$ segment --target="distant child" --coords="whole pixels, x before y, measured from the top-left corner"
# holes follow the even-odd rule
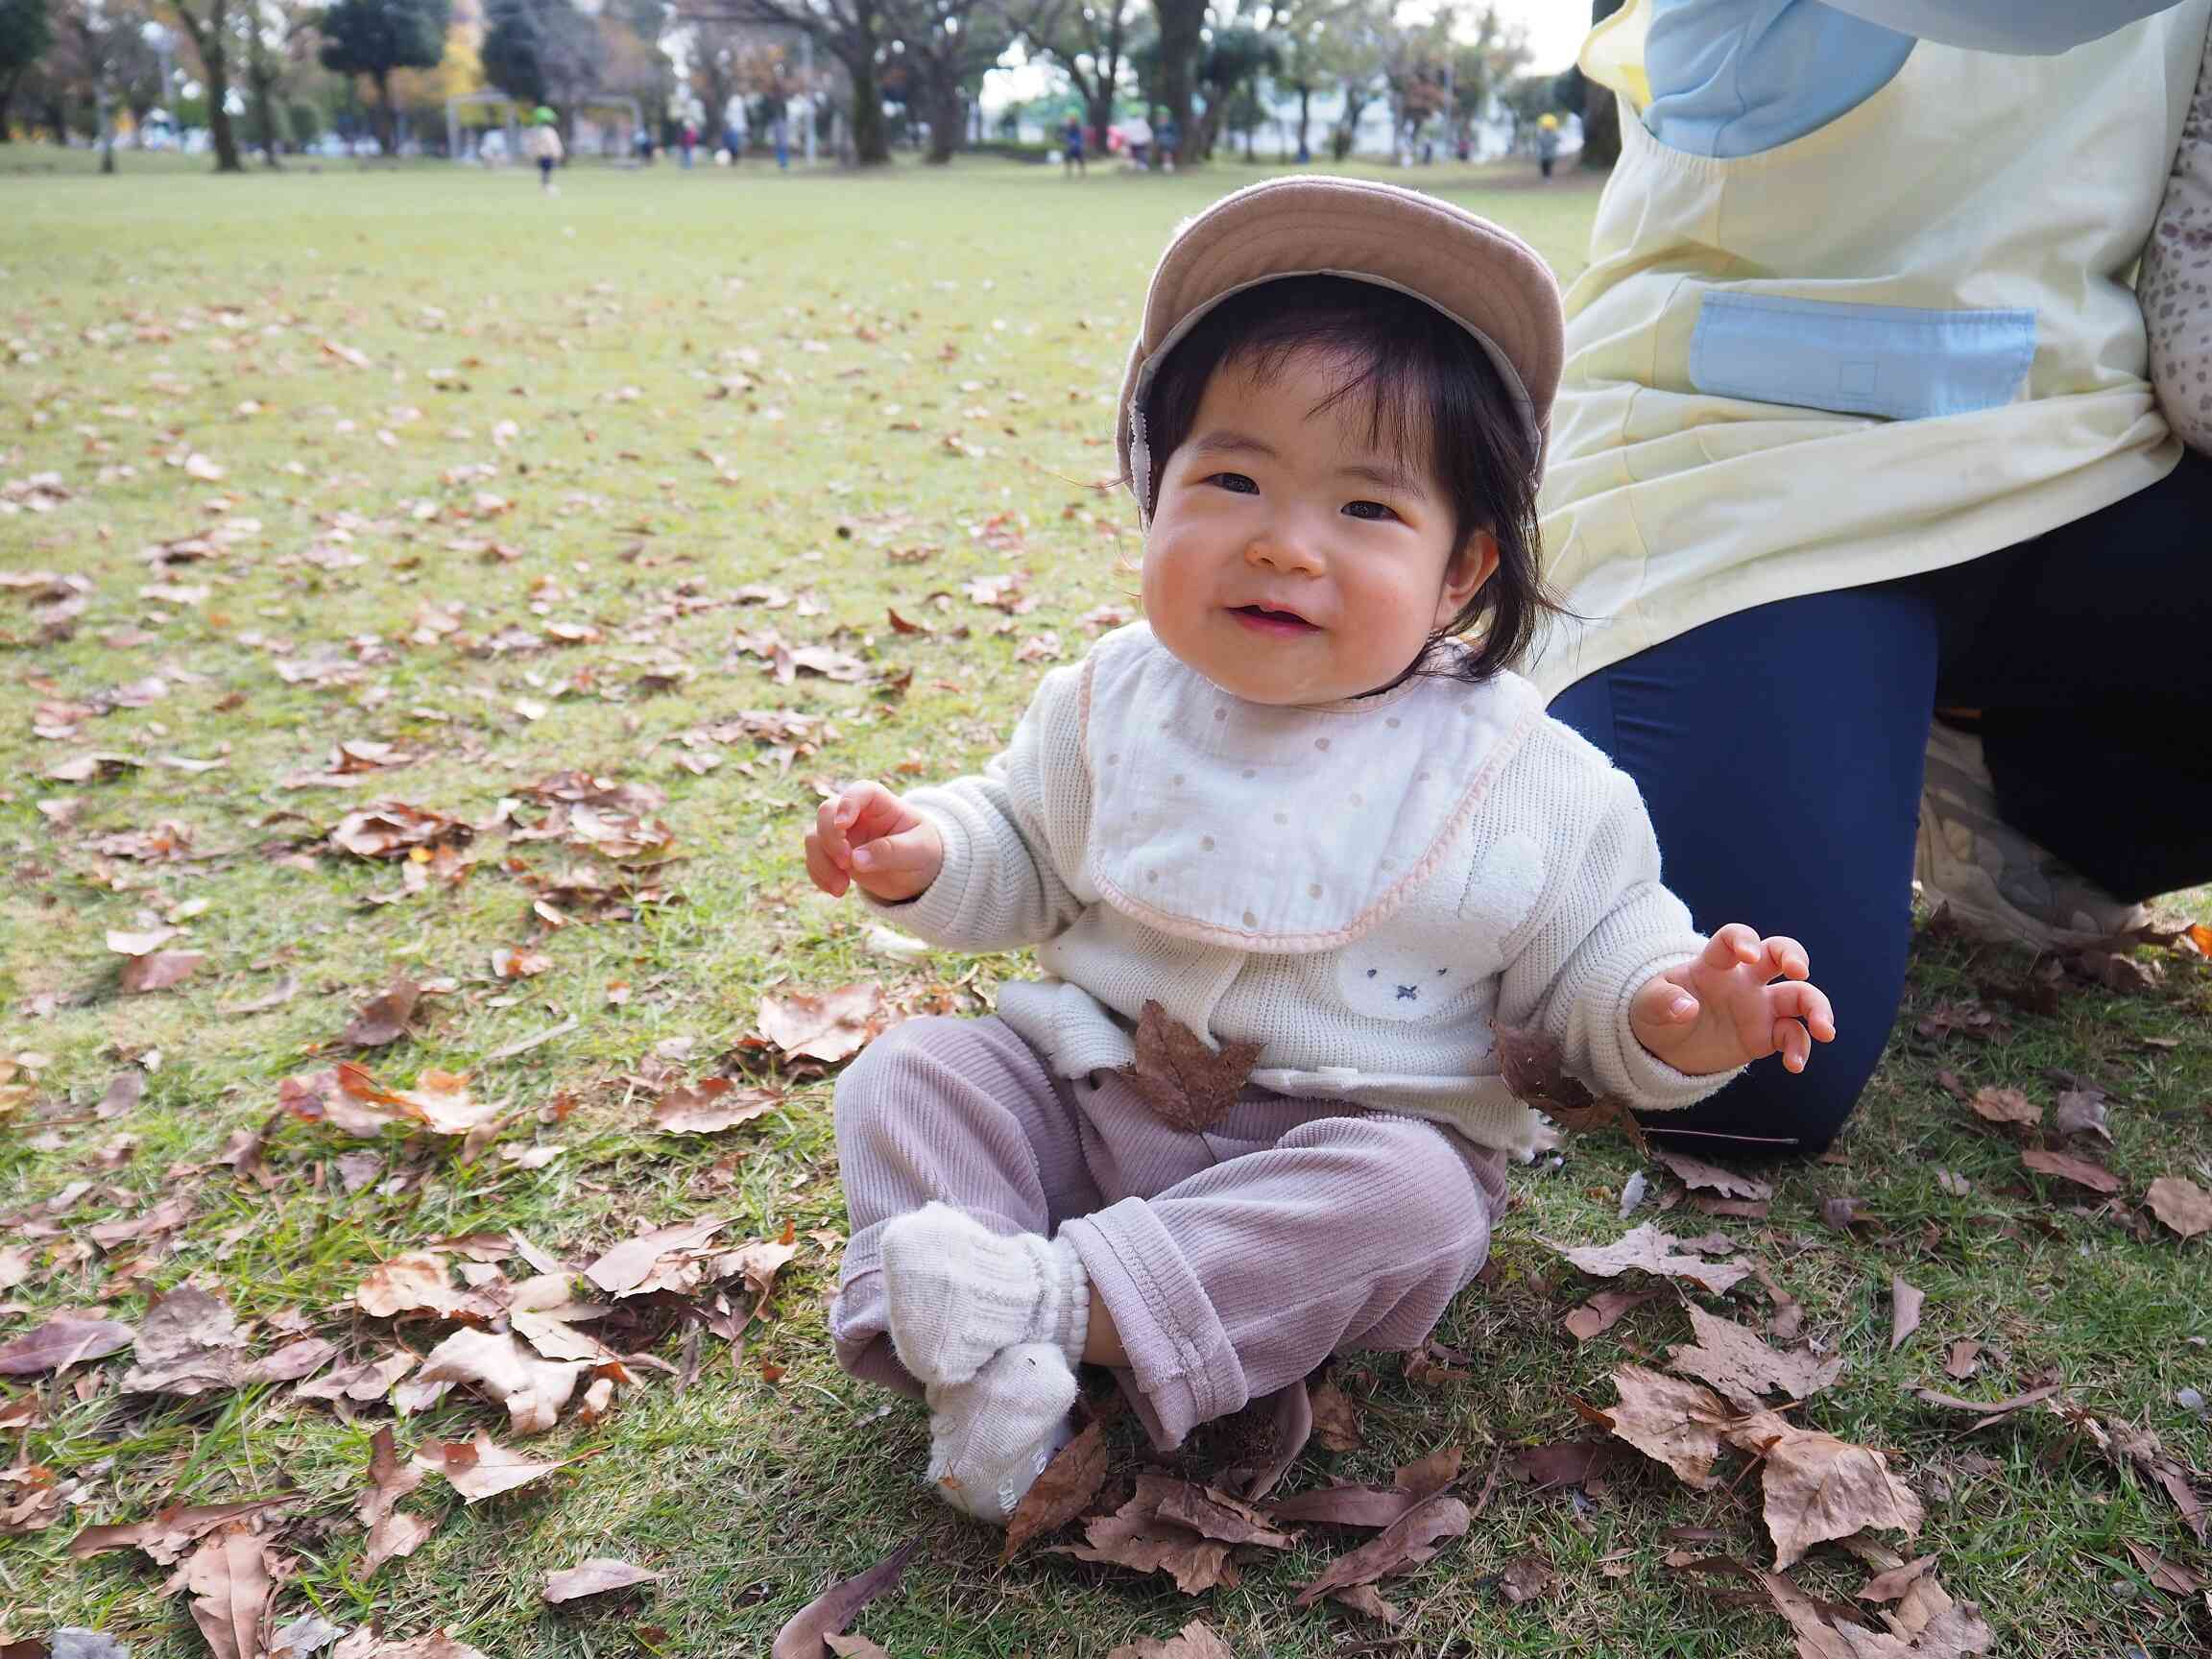
[[[1071,114],[1065,124],[1062,134],[1064,177],[1087,176],[1085,132],[1079,117]]]
[[[1142,622],[1106,635],[1080,663],[1047,673],[1006,750],[978,775],[907,796],[858,782],[823,805],[805,846],[810,878],[832,896],[854,887],[900,926],[947,949],[988,952],[1034,944],[1045,977],[1005,986],[995,1018],[911,1020],[867,1048],[838,1083],[835,1128],[852,1225],[830,1333],[847,1370],[925,1397],[931,1412],[928,1478],[955,1507],[1002,1523],[1068,1433],[1079,1361],[1112,1365],[1161,1449],[1350,1348],[1415,1349],[1483,1263],[1505,1196],[1505,1157],[1536,1145],[1541,1125],[1501,1079],[1494,1024],[1538,1026],[1587,1082],[1647,1110],[1689,1106],[1766,1054],[1799,1071],[1835,1024],[1799,944],[1733,924],[1705,938],[1660,879],[1660,856],[1638,789],[1509,671],[1543,613],[1532,506],[1562,347],[1554,280],[1522,241],[1444,203],[1382,184],[1293,177],[1236,192],[1182,228],[1154,275],[1119,407],[1118,445],[1145,529]],[[1208,1043],[1260,1046],[1247,1087],[1217,1119],[1168,1121],[1121,1073],[1146,1001]]]
[[[523,153],[535,160],[541,176],[541,189],[545,194],[559,194],[553,180],[554,169],[564,158],[564,147],[556,125],[557,116],[550,108],[541,106],[536,109],[530,129],[525,132],[522,142]]]

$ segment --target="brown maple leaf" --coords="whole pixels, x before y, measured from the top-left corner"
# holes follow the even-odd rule
[[[1261,1054],[1262,1045],[1231,1041],[1216,1050],[1186,1025],[1171,1019],[1158,1000],[1146,999],[1134,1037],[1135,1058],[1118,1071],[1158,1117],[1174,1127],[1194,1133],[1214,1127],[1228,1115]]]
[[[1648,1150],[1644,1133],[1626,1103],[1612,1095],[1596,1094],[1565,1070],[1561,1044],[1538,1028],[1499,1024],[1494,1027],[1503,1078],[1510,1092],[1525,1104],[1572,1133],[1594,1134],[1609,1130],[1620,1132],[1639,1152]]]

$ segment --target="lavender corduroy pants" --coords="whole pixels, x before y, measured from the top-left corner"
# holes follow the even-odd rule
[[[1215,1129],[1196,1134],[1164,1123],[1118,1074],[1074,1081],[1053,1077],[1044,1059],[998,1019],[919,1018],[885,1032],[839,1078],[834,1121],[851,1230],[830,1327],[839,1363],[853,1375],[919,1395],[887,1337],[879,1243],[884,1223],[934,1200],[959,1207],[995,1231],[1068,1237],[1117,1326],[1131,1364],[1120,1380],[1156,1445],[1171,1450],[1195,1427],[1302,1378],[1334,1351],[1417,1347],[1487,1258],[1491,1222],[1504,1206],[1503,1158],[1431,1122],[1250,1090]]]

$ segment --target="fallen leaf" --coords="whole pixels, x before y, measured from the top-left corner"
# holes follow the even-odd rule
[[[1916,1388],[1910,1391],[1924,1403],[1943,1408],[1977,1414],[1982,1419],[1969,1427],[1968,1432],[1986,1427],[2017,1411],[2041,1403],[2059,1393],[2061,1383],[2052,1382],[2003,1400],[1992,1402],[1971,1401],[1929,1388]]]
[[[2212,1194],[2185,1178],[2162,1176],[2152,1182],[2148,1195],[2149,1207],[2159,1221],[2184,1240],[2212,1229]]]
[[[826,1635],[844,1632],[864,1606],[896,1585],[906,1563],[919,1545],[920,1539],[909,1542],[858,1575],[838,1582],[785,1622],[774,1639],[770,1659],[827,1659]]]
[[[1105,1659],[1236,1659],[1234,1652],[1225,1642],[1201,1621],[1191,1621],[1172,1637],[1162,1639],[1147,1638],[1111,1649]]]
[[[883,990],[878,984],[852,984],[825,993],[797,992],[781,997],[762,996],[757,1018],[761,1034],[788,1058],[813,1058],[832,1065],[858,1051],[881,1030],[885,1017]]]
[[[387,1046],[408,1034],[409,1022],[421,994],[419,984],[401,977],[360,1008],[342,1033],[341,1041],[350,1046],[364,1048]]]
[[[1273,1520],[1316,1523],[1376,1528],[1387,1527],[1419,1503],[1439,1493],[1457,1479],[1463,1459],[1463,1449],[1453,1445],[1398,1469],[1392,1485],[1384,1486],[1343,1482],[1292,1496],[1266,1505],[1265,1511]]]
[[[181,1566],[177,1578],[190,1597],[190,1613],[214,1659],[261,1659],[264,1650],[260,1638],[261,1623],[276,1584],[271,1573],[272,1551],[267,1541],[252,1531],[250,1522],[232,1522],[206,1537]]]
[[[406,1641],[388,1640],[369,1624],[360,1625],[329,1650],[329,1659],[487,1659],[481,1652],[458,1641],[445,1628]]]
[[[1404,1615],[1398,1607],[1382,1597],[1373,1584],[1361,1584],[1330,1591],[1329,1599],[1393,1627],[1402,1622]]]
[[[2043,1110],[2018,1090],[1984,1087],[1976,1092],[1967,1103],[1976,1115],[1988,1121],[2006,1124],[2040,1125]]]
[[[1358,1450],[1364,1444],[1358,1406],[1333,1382],[1324,1381],[1309,1389],[1312,1417],[1312,1437],[1329,1451],[1343,1453]]]
[[[1959,1338],[1950,1345],[1944,1368],[1946,1376],[1962,1381],[1972,1378],[1978,1368],[1983,1345],[1978,1341],[1968,1338]]]
[[[207,962],[206,953],[193,950],[158,950],[129,958],[119,979],[125,993],[139,994],[170,989],[180,982]]]
[[[1531,1484],[1540,1490],[1551,1487],[1586,1485],[1611,1459],[1615,1449],[1607,1440],[1565,1442],[1521,1449],[1505,1460],[1505,1470],[1515,1479]]]
[[[305,1659],[346,1635],[345,1627],[325,1621],[318,1613],[310,1612],[301,1615],[274,1630],[269,1650],[270,1659]]]
[[[1774,1192],[1770,1182],[1712,1165],[1686,1155],[1661,1149],[1652,1155],[1690,1189],[1714,1192],[1723,1197],[1754,1201],[1770,1200]]]
[[[729,1224],[727,1219],[708,1219],[680,1223],[621,1241],[585,1268],[585,1276],[602,1289],[618,1296],[644,1286],[663,1256],[697,1248]]]
[[[299,1385],[295,1392],[298,1398],[337,1400],[343,1398],[366,1405],[384,1398],[397,1381],[417,1365],[417,1356],[397,1349],[377,1359],[366,1360],[339,1368]]]
[[[894,1659],[889,1652],[872,1640],[858,1633],[830,1633],[823,1639],[839,1659]]]
[[[131,1345],[136,1335],[132,1326],[118,1321],[80,1319],[62,1316],[48,1321],[0,1347],[0,1375],[24,1376],[62,1370],[74,1364],[104,1358]]]
[[[537,1460],[496,1444],[480,1429],[469,1442],[428,1440],[415,1452],[413,1462],[422,1469],[443,1475],[469,1505],[536,1480],[567,1465],[576,1459]]]
[[[120,1548],[138,1548],[158,1565],[173,1566],[194,1543],[218,1527],[260,1512],[296,1502],[301,1495],[295,1492],[257,1500],[208,1506],[171,1506],[149,1520],[132,1524],[93,1526],[81,1530],[71,1542],[70,1555],[81,1559]]]
[[[2022,1164],[2031,1170],[2069,1181],[2104,1195],[2118,1190],[2122,1184],[2120,1178],[2103,1166],[2077,1155],[2031,1146],[2021,1153]]]
[[[1021,1500],[1009,1521],[1005,1542],[1000,1552],[1000,1563],[1008,1562],[1027,1542],[1055,1530],[1081,1513],[1094,1499],[1105,1477],[1107,1465],[1103,1420],[1094,1420],[1053,1457]]]
[[[1797,1429],[1771,1412],[1763,1412],[1729,1428],[1725,1436],[1737,1449],[1761,1455],[1765,1519],[1777,1551],[1777,1569],[1795,1564],[1815,1543],[1846,1537],[1869,1528],[1903,1530],[1909,1537],[1918,1532],[1924,1518],[1920,1501],[1891,1474],[1881,1453],[1818,1431]]]
[[[2176,1595],[2192,1596],[2204,1587],[2204,1580],[2193,1570],[2165,1556],[2155,1550],[2130,1540],[2124,1542],[2124,1546],[2138,1567],[2155,1587]]]
[[[308,1337],[291,1342],[270,1354],[249,1362],[240,1373],[240,1382],[247,1384],[268,1384],[298,1381],[310,1375],[326,1363],[338,1351],[335,1343],[324,1338]]]
[[[126,1392],[154,1392],[190,1397],[215,1389],[235,1386],[241,1379],[245,1339],[230,1307],[219,1297],[186,1282],[154,1304],[140,1326],[135,1340],[135,1362],[123,1376],[120,1385]]]
[[[1858,1592],[1858,1599],[1878,1604],[1895,1600],[1902,1597],[1913,1582],[1929,1572],[1936,1564],[1937,1556],[1930,1554],[1906,1563],[1879,1575]]]
[[[2053,1122],[2053,1131],[2060,1140],[2085,1135],[2101,1139],[2108,1145],[2112,1142],[2105,1098],[2101,1093],[2076,1090],[2062,1093],[2057,1096]]]
[[[1702,1491],[1714,1483],[1712,1469],[1726,1431],[1737,1416],[1720,1397],[1701,1385],[1634,1365],[1623,1365],[1612,1373],[1621,1399],[1602,1413],[1613,1433],[1654,1459],[1666,1464],[1685,1482]]]
[[[397,1317],[404,1313],[425,1312],[448,1318],[465,1310],[490,1319],[500,1310],[494,1303],[451,1286],[447,1259],[435,1251],[418,1250],[393,1257],[372,1268],[355,1290],[355,1302],[365,1312],[377,1317]]]
[[[386,1425],[379,1427],[372,1440],[372,1456],[369,1468],[370,1487],[361,1495],[355,1513],[368,1531],[367,1547],[359,1571],[364,1578],[373,1575],[386,1560],[410,1555],[436,1529],[434,1518],[397,1510],[397,1503],[420,1486],[425,1472],[412,1460],[400,1460],[393,1429]]]
[[[592,1557],[572,1568],[547,1574],[541,1593],[544,1601],[557,1604],[586,1597],[635,1587],[639,1584],[657,1581],[665,1575],[662,1572],[645,1569],[613,1558]]]
[[[1647,1222],[1609,1245],[1568,1248],[1551,1245],[1570,1263],[1594,1276],[1610,1278],[1634,1269],[1660,1276],[1685,1279],[1715,1294],[1722,1294],[1751,1273],[1747,1265],[1710,1262],[1688,1253],[1692,1244]]]
[[[1293,1540],[1269,1527],[1264,1515],[1219,1493],[1208,1491],[1161,1475],[1139,1474],[1134,1494],[1113,1514],[1092,1518],[1085,1527],[1085,1545],[1052,1546],[1046,1552],[1167,1575],[1186,1595],[1240,1581],[1230,1551],[1240,1543],[1286,1550]]]
[[[1780,1572],[1746,1569],[1730,1562],[1725,1566],[1759,1583],[1794,1632],[1799,1659],[1960,1659],[1986,1651],[1996,1638],[1972,1602],[1954,1602],[1930,1573],[1918,1575],[1910,1583],[1906,1607],[1883,1616],[1890,1630],[1871,1630],[1853,1620],[1845,1609],[1815,1599]]]
[[[500,1103],[475,1101],[469,1089],[468,1075],[430,1068],[421,1071],[411,1090],[391,1090],[377,1084],[362,1067],[342,1061],[336,1069],[339,1088],[353,1099],[397,1108],[400,1114],[437,1134],[464,1136],[488,1124],[500,1114]]]
[[[1645,1135],[1627,1104],[1614,1096],[1596,1094],[1565,1070],[1561,1043],[1539,1029],[1500,1024],[1494,1026],[1502,1078],[1515,1097],[1570,1132],[1596,1133],[1610,1129],[1620,1132],[1639,1151],[1648,1150]]]
[[[1235,1041],[1215,1049],[1186,1025],[1169,1018],[1163,1004],[1149,998],[1143,1003],[1134,1037],[1135,1058],[1118,1070],[1153,1113],[1169,1125],[1194,1134],[1220,1122],[1234,1106],[1262,1051],[1262,1044]]]
[[[1366,1544],[1329,1564],[1319,1575],[1299,1589],[1295,1604],[1308,1605],[1325,1594],[1404,1572],[1433,1557],[1442,1541],[1464,1534],[1473,1520],[1466,1504],[1455,1498],[1439,1495],[1421,1503]]]
[[[1919,1326],[1924,1299],[1924,1293],[1905,1281],[1901,1275],[1893,1275],[1891,1287],[1892,1307],[1892,1322],[1889,1348],[1892,1353],[1898,1350]]]
[[[511,1334],[461,1329],[445,1338],[428,1355],[417,1381],[425,1383],[443,1381],[469,1385],[508,1409],[513,1430],[518,1435],[537,1434],[551,1429],[588,1366],[581,1362],[558,1362],[539,1358]]]
[[[1669,1359],[1674,1370],[1702,1381],[1745,1410],[1760,1409],[1765,1395],[1776,1392],[1799,1401],[1835,1384],[1845,1364],[1840,1353],[1823,1358],[1807,1349],[1778,1351],[1742,1324],[1709,1313],[1692,1303],[1688,1308],[1696,1342],[1671,1348]]]
[[[668,1134],[707,1134],[719,1132],[750,1120],[783,1103],[781,1092],[760,1088],[740,1089],[728,1077],[709,1077],[694,1085],[681,1085],[664,1093],[653,1108],[655,1128]]]
[[[1637,1293],[1605,1289],[1597,1293],[1563,1317],[1562,1324],[1579,1342],[1588,1341],[1607,1330],[1629,1311],[1663,1295],[1663,1291],[1655,1290]]]
[[[1509,1604],[1516,1605],[1545,1597],[1558,1584],[1558,1574],[1550,1561],[1541,1555],[1526,1553],[1509,1559],[1501,1573],[1499,1587],[1503,1599]]]

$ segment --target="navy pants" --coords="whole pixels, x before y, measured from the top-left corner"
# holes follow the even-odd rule
[[[1835,1009],[1839,1035],[1795,1078],[1771,1057],[1698,1107],[1653,1117],[1647,1128],[1791,1141],[1801,1154],[1827,1147],[1876,1068],[1901,1001],[1911,932],[1910,892],[1925,747],[1936,708],[1973,708],[2004,819],[2124,900],[2136,901],[2212,879],[2212,461],[2192,451],[2159,485],[2033,541],[1941,572],[1767,604],[1722,618],[1587,677],[1561,692],[1550,710],[1608,753],[1640,785],[1657,831],[1666,879],[1707,931],[1731,921],[1800,939]],[[1754,1151],[1684,1136],[1682,1150]]]

